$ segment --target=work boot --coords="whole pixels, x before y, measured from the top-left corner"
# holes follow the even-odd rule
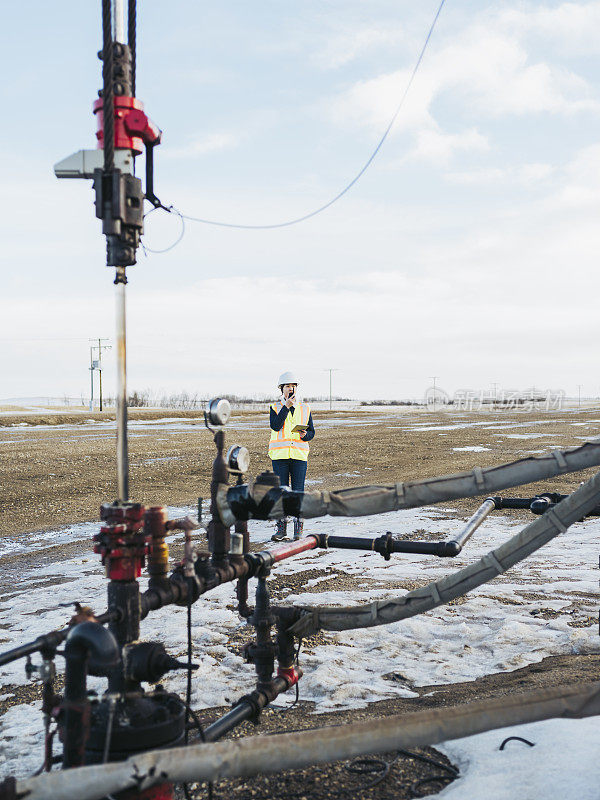
[[[272,541],[282,541],[286,539],[287,518],[278,519],[276,524],[277,526],[276,532],[271,538]]]
[[[302,538],[303,526],[303,521],[299,518],[294,518],[294,532],[293,539],[298,540]]]

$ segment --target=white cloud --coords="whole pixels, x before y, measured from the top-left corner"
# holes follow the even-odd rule
[[[338,32],[325,36],[318,49],[313,52],[311,59],[317,66],[327,69],[337,69],[372,51],[377,48],[384,47],[406,45],[407,37],[403,29],[395,27],[378,27],[372,26],[364,27],[356,27]]]
[[[239,134],[225,133],[214,133],[197,138],[183,146],[173,148],[165,147],[163,157],[176,159],[191,158],[202,156],[224,150],[232,149],[238,146],[242,138]]]
[[[503,168],[497,167],[490,167],[466,171],[446,172],[444,177],[448,182],[462,185],[485,186],[508,186],[515,185],[527,188],[534,188],[547,181],[555,173],[555,168],[547,163],[530,163],[517,166],[511,166]]]
[[[563,68],[541,61],[533,62],[523,43],[500,31],[493,32],[480,23],[467,30],[460,41],[445,48],[432,61],[430,69],[437,77],[437,95],[447,90],[455,91],[476,112],[493,118],[505,115],[525,115],[538,112],[570,114],[586,110],[597,110],[599,105],[590,86],[583,78]]]
[[[550,60],[538,59],[525,40],[525,33],[536,26],[536,15],[520,11],[518,17],[488,12],[482,13],[460,34],[441,43],[436,32],[392,133],[411,132],[419,137],[412,154],[420,158],[429,155],[435,160],[446,159],[463,145],[480,149],[486,144],[472,128],[450,134],[444,132],[436,116],[436,102],[441,99],[457,107],[457,116],[467,114],[484,120],[543,113],[570,115],[585,111],[600,111],[600,103],[593,88],[583,77]],[[390,119],[409,80],[411,69],[403,69],[358,82],[338,96],[329,106],[329,112],[335,123],[368,128],[374,132],[382,133]]]
[[[431,162],[444,163],[450,160],[454,154],[460,151],[465,151],[470,153],[490,150],[488,139],[477,130],[472,128],[457,134],[448,134],[438,129],[430,128],[419,131],[416,137],[416,144],[407,156],[405,160],[422,159]]]
[[[503,10],[498,16],[500,23],[507,29],[520,36],[535,35],[546,40],[561,51],[579,55],[591,53],[596,54],[598,49],[598,32],[600,28],[600,2],[594,0],[594,2],[580,3],[572,2],[564,3],[554,8],[546,7],[513,8]]]

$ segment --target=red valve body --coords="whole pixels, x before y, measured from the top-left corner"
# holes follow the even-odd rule
[[[144,524],[143,520],[145,508],[140,504],[133,503],[118,505],[104,504],[101,508],[101,518],[104,523],[100,529],[100,533],[94,536],[94,552],[100,554],[102,562],[106,569],[106,574],[109,579],[120,581],[133,581],[140,576],[147,552],[147,541],[143,528]]]
[[[278,676],[285,679],[288,683],[290,687],[296,685],[301,677],[301,673],[298,672],[294,666],[287,668],[279,667],[277,672]]]
[[[158,144],[161,138],[161,132],[155,124],[150,121],[143,109],[143,103],[136,98],[127,96],[114,96],[114,113],[115,149],[126,149],[131,150],[137,155],[143,152],[144,145]],[[94,101],[93,108],[94,113],[97,117],[97,128],[96,137],[98,141],[97,149],[102,149],[104,144],[104,125],[103,98]]]

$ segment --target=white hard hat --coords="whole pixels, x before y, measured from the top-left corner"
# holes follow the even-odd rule
[[[298,384],[299,382],[295,374],[290,371],[286,371],[279,376],[278,382],[277,386],[281,386],[285,384]]]

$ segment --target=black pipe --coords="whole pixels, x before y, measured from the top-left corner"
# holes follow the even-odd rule
[[[496,496],[491,498],[494,502],[496,509],[525,509],[529,510],[532,502],[536,499],[536,497],[526,498],[515,498]]]
[[[245,618],[249,617],[253,613],[248,604],[248,578],[240,578],[237,583],[236,590],[236,595],[238,602],[238,613]],[[242,554],[245,555],[250,552],[250,543],[247,520],[236,520],[234,528],[235,532],[242,536]],[[243,476],[240,474],[237,481],[238,485],[243,485]],[[230,556],[230,561],[233,560]]]
[[[0,655],[0,666],[27,656],[39,651],[45,650],[54,651],[68,636],[72,628],[68,627],[63,629],[47,633],[38,637],[34,640],[30,642],[8,651]],[[105,624],[113,619],[117,619],[119,615],[118,611],[106,612],[96,618],[96,623]]]
[[[204,729],[204,740],[208,742],[217,741],[244,721],[255,719],[263,708],[271,702],[281,693],[286,691],[290,686],[284,678],[277,677],[272,681],[268,695],[264,692],[255,691],[244,697],[225,715]]]
[[[290,630],[291,625],[298,619],[298,613],[296,609],[290,607],[277,610],[272,608],[276,621],[276,630],[277,660],[280,668],[287,669],[293,667],[295,656],[295,642],[294,635]]]
[[[537,515],[541,515],[543,514],[556,504],[551,502],[548,498],[544,497],[534,498],[530,506],[531,512]]]
[[[412,553],[428,555],[434,555],[440,557],[454,557],[459,554],[462,549],[458,543],[454,541],[442,542],[424,542],[416,541],[394,540],[392,546],[392,552],[397,553]]]
[[[141,604],[139,586],[137,580],[126,581],[110,580],[107,591],[109,608],[114,611],[118,610],[121,612],[118,617],[109,623],[109,631],[114,637],[120,649],[139,639],[140,633]],[[138,688],[137,684],[126,679],[120,664],[108,674],[108,687],[110,693],[118,693]]]
[[[239,705],[236,706],[229,712],[209,726],[204,729],[204,740],[208,742],[216,741],[220,738],[243,722],[253,717],[256,713],[256,709],[251,703],[242,701]]]
[[[339,536],[328,536],[321,533],[319,543],[321,547],[334,547],[344,549],[366,550],[367,551],[376,550],[375,544],[377,540],[375,538],[371,539],[353,537]]]
[[[342,549],[349,549],[371,551],[377,552],[388,559],[390,553],[411,553],[429,555],[435,555],[441,557],[454,557],[460,552],[461,548],[456,542],[428,542],[399,540],[395,539],[389,533],[381,537],[370,539],[351,537],[319,535],[319,544],[323,547],[334,547]]]
[[[94,622],[83,622],[70,629],[66,639],[65,650],[66,663],[64,700],[62,704],[64,715],[64,732],[63,769],[83,765],[85,760],[85,744],[89,735],[90,713],[90,705],[87,695],[87,681],[88,661],[91,656],[95,663],[108,671],[120,662],[120,651],[114,636],[105,628]]]
[[[246,579],[256,576],[262,569],[271,567],[274,563],[273,554],[268,550],[245,554],[242,558],[235,557],[215,563],[199,556],[195,564],[195,579],[191,582],[186,582],[181,571],[176,569],[168,579],[170,585],[160,586],[152,585],[140,595],[141,619],[145,618],[151,610],[156,610],[172,603],[187,605],[187,592],[191,589],[194,593],[192,599],[193,603],[203,594],[225,583],[242,578]]]
[[[529,498],[514,498],[494,497],[490,498],[494,501],[496,509],[526,509],[537,515],[541,515],[558,503],[567,498],[570,495],[548,492]],[[600,504],[586,514],[585,517],[592,516],[600,516]]]
[[[212,468],[211,493],[211,502],[210,506],[211,518],[207,530],[208,541],[213,563],[217,565],[226,562],[230,547],[230,529],[221,522],[217,501],[217,496],[220,485],[227,484],[229,480],[229,474],[223,453],[225,439],[223,430],[218,430],[215,434],[214,439],[217,450],[217,454],[214,460]]]

